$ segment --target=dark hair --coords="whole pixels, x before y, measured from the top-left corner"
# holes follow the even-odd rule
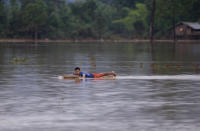
[[[73,70],[81,70],[79,69],[81,68],[77,67]]]

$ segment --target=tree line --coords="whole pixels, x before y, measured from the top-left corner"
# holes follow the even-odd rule
[[[155,37],[160,38],[168,38],[170,29],[177,23],[181,21],[187,21],[196,22],[200,21],[200,0],[76,0],[73,2],[68,2],[65,0],[0,0],[0,38],[33,38],[46,39],[44,38],[53,39],[120,39],[124,38],[129,39],[140,38],[145,39],[150,37],[150,29],[153,30]],[[150,28],[153,20],[154,27]]]

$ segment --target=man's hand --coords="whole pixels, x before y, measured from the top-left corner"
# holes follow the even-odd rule
[[[85,78],[86,78],[85,74],[84,73],[82,77]]]

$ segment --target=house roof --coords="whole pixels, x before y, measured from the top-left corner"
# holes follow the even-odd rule
[[[186,25],[195,30],[200,30],[200,24],[196,22],[181,22],[181,23]]]

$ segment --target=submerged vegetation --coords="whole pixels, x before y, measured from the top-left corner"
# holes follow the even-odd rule
[[[69,2],[65,0],[0,0],[0,38],[21,38],[57,39],[115,39],[126,38],[130,39],[137,38],[149,38],[149,32],[152,15],[152,0],[77,0]],[[155,25],[154,33],[156,38],[167,38],[169,34],[169,29],[173,27],[174,23],[177,23],[181,21],[187,21],[196,22],[200,21],[200,0],[156,0],[155,17],[154,25]]]

